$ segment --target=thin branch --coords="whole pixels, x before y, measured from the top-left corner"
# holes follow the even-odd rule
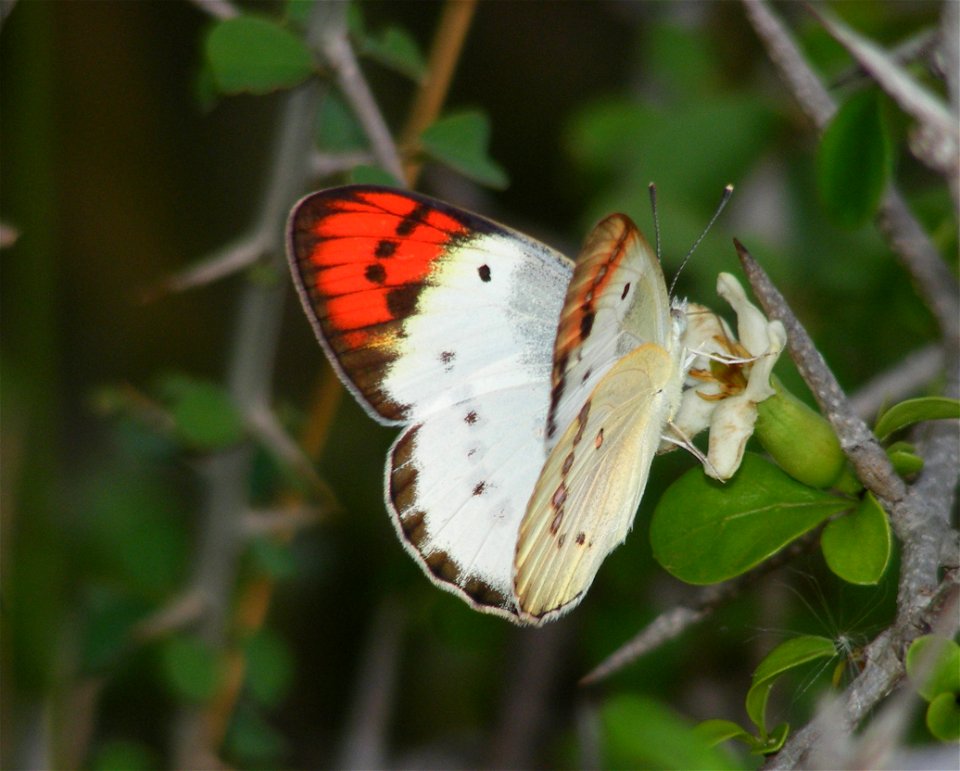
[[[417,94],[400,138],[400,146],[411,149],[418,141],[420,135],[438,116],[446,96],[469,29],[476,9],[476,0],[447,0],[434,38],[427,69],[427,75]],[[417,160],[409,160],[405,167],[405,178],[409,186],[415,186],[423,164]]]
[[[855,413],[836,379],[807,333],[769,278],[739,241],[733,240],[746,275],[767,316],[781,321],[786,329],[790,354],[840,441],[841,446],[853,464],[858,476],[867,488],[886,504],[891,513],[894,527],[902,538],[907,532],[907,524],[898,504],[906,497],[906,488],[894,470],[886,454],[866,425]]]
[[[907,209],[895,186],[891,184],[881,204],[878,219],[880,230],[913,277],[926,302],[933,310],[944,333],[946,350],[956,346],[958,317],[956,281],[950,273],[932,242]],[[742,0],[748,19],[766,47],[770,57],[801,107],[814,123],[818,131],[823,131],[837,109],[834,101],[804,58],[789,32],[762,0]],[[953,301],[946,298],[952,293]]]
[[[388,728],[393,706],[405,616],[401,605],[393,597],[385,596],[370,627],[364,650],[360,657],[356,684],[336,767],[349,769],[386,768]]]
[[[897,616],[893,625],[878,636],[866,649],[867,664],[863,672],[845,692],[839,716],[832,711],[819,714],[805,729],[796,734],[770,764],[769,768],[792,768],[829,727],[848,733],[862,720],[870,709],[886,696],[903,676],[902,656],[905,646],[921,633],[923,617],[930,607],[930,598],[936,589],[940,547],[946,525],[945,512],[931,510],[930,501],[915,487],[909,491],[893,470],[882,448],[860,419],[855,416],[848,401],[803,327],[764,272],[740,243],[735,242],[745,272],[758,299],[769,317],[781,320],[787,331],[791,356],[831,424],[860,479],[883,503],[902,547],[901,567],[897,603]]]
[[[166,636],[190,626],[197,622],[206,611],[206,604],[202,595],[197,592],[189,591],[177,597],[171,602],[159,610],[140,621],[133,627],[130,633],[131,640],[141,644]]]
[[[749,572],[735,579],[701,589],[694,601],[688,604],[675,606],[661,613],[630,640],[619,648],[580,680],[578,684],[582,686],[593,685],[603,680],[666,643],[678,637],[692,626],[707,618],[727,603],[741,595],[745,588],[752,585],[794,559],[797,555],[810,550],[818,542],[820,530],[816,530],[793,543]]]
[[[313,506],[295,506],[290,508],[250,511],[243,517],[242,528],[242,533],[245,538],[264,537],[278,537],[289,538],[299,531],[317,525],[330,513],[323,509]]]
[[[944,104],[891,59],[884,51],[823,9],[808,5],[809,11],[816,17],[832,37],[839,42],[887,94],[891,96],[905,112],[918,121],[918,132],[912,145],[915,154],[925,163],[945,176],[953,175],[960,160],[960,133],[956,118]]]
[[[369,139],[373,153],[380,165],[398,180],[403,180],[403,166],[394,140],[369,87],[363,76],[347,36],[345,20],[342,26],[325,34],[321,46],[325,61],[333,70],[337,83],[347,100]]]
[[[142,298],[143,302],[151,302],[166,294],[207,285],[250,267],[258,260],[266,255],[274,240],[274,234],[260,231],[235,243],[218,250],[183,270],[172,275],[144,292]]]
[[[236,578],[237,562],[243,543],[240,533],[242,519],[238,514],[249,509],[248,482],[253,456],[253,445],[248,442],[212,457],[205,464],[207,494],[195,558],[192,588],[201,594],[208,609],[197,628],[198,637],[218,651],[224,648],[229,615],[229,601]],[[274,361],[285,294],[285,284],[247,283],[240,300],[227,377],[227,389],[240,412],[248,415],[269,404]],[[270,175],[255,230],[274,233],[271,255],[279,271],[282,265],[284,224],[289,206],[302,192],[308,178],[306,165],[313,139],[312,125],[319,96],[318,85],[312,81],[286,95]],[[227,717],[218,708],[223,702],[218,698],[207,710],[183,704],[173,723],[173,765],[183,768],[206,767],[216,762],[216,752]],[[344,25],[345,5],[316,3],[308,23],[308,37],[313,42],[330,24]]]

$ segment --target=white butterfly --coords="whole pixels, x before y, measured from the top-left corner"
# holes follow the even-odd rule
[[[665,430],[680,405],[684,375],[684,305],[670,302],[659,261],[631,219],[618,213],[603,220],[588,237],[576,265],[547,246],[489,220],[417,194],[370,186],[352,186],[321,191],[300,200],[290,216],[288,249],[293,276],[307,314],[330,361],[359,402],[381,423],[406,426],[388,452],[384,494],[400,539],[433,582],[482,611],[536,626],[566,613],[581,601],[607,554],[626,538],[646,484],[651,464]]]

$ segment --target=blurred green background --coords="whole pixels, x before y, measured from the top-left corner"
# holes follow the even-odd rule
[[[190,575],[204,498],[204,455],[134,410],[110,410],[118,392],[154,410],[179,377],[223,380],[244,277],[143,301],[147,289],[250,229],[267,176],[280,95],[226,97],[205,110],[196,94],[209,15],[187,2],[21,2],[2,23],[0,218],[20,235],[2,254],[2,696],[3,766],[50,764],[98,768],[170,766],[176,713],[209,691],[179,682],[170,636],[132,644],[131,627],[179,596]],[[817,200],[813,172],[817,135],[789,97],[736,3],[490,2],[479,5],[446,108],[481,108],[492,122],[491,155],[510,175],[506,191],[483,190],[439,167],[428,168],[421,189],[530,233],[573,255],[590,224],[610,210],[626,211],[651,232],[646,183],[656,181],[666,270],[670,276],[713,212],[726,183],[738,190],[680,279],[678,293],[714,307],[717,271],[739,272],[730,236],[736,235],[770,271],[846,387],[855,387],[934,337],[936,328],[905,274],[870,224],[851,231],[832,225]],[[578,689],[575,682],[661,610],[691,594],[654,565],[646,540],[646,515],[666,483],[694,463],[678,453],[659,460],[631,538],[606,562],[584,604],[547,630],[520,630],[472,611],[428,582],[398,544],[381,502],[382,459],[394,432],[375,426],[349,398],[343,399],[318,466],[342,508],[284,546],[259,542],[244,551],[237,580],[266,571],[276,582],[266,626],[258,636],[222,754],[236,767],[341,765],[360,735],[386,764],[415,766],[568,766],[625,763],[604,744],[599,692]],[[829,636],[866,633],[888,618],[894,589],[838,587],[812,555],[610,681],[609,692],[651,694],[692,718],[740,718],[751,669],[771,642],[801,628]],[[274,406],[295,436],[325,361],[297,304],[289,294],[274,380]],[[857,2],[836,8],[861,32],[887,44],[936,22],[936,3]],[[948,255],[957,252],[944,186],[898,148],[895,172],[913,208]],[[401,25],[427,51],[441,7],[430,2],[363,2],[367,28]],[[777,6],[827,78],[844,72],[848,60],[796,3]],[[414,90],[410,82],[376,64],[363,69],[394,131],[402,125]],[[290,490],[289,477],[261,450],[249,482],[251,501],[273,507]],[[816,690],[801,682],[778,705],[799,726]],[[804,389],[786,361],[780,375],[798,392]],[[891,127],[901,149],[905,121],[892,114]],[[282,4],[246,5],[279,18]],[[366,677],[381,701],[362,702]]]

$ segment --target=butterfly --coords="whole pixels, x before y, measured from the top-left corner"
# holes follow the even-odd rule
[[[305,311],[334,370],[367,413],[380,424],[403,427],[386,458],[385,501],[400,540],[431,580],[479,610],[522,624],[540,625],[562,615],[580,603],[606,556],[625,539],[644,491],[653,458],[680,402],[684,379],[684,303],[670,301],[660,263],[636,225],[623,213],[606,217],[590,232],[575,263],[546,245],[498,223],[419,194],[375,186],[357,185],[321,190],[300,200],[290,214],[287,237],[290,268]]]

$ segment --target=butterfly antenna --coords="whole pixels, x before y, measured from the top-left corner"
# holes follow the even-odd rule
[[[687,252],[675,274],[669,290],[669,296],[673,297],[676,283],[682,271],[692,255],[709,231],[719,217],[733,193],[733,185],[728,183],[725,187],[720,201],[713,215],[701,233]],[[658,248],[658,258],[659,256],[659,230],[657,234]]]
[[[648,186],[655,234],[655,250],[658,261],[661,261],[661,233],[657,207],[656,188],[655,183],[651,182]],[[672,296],[672,287],[671,294]]]

